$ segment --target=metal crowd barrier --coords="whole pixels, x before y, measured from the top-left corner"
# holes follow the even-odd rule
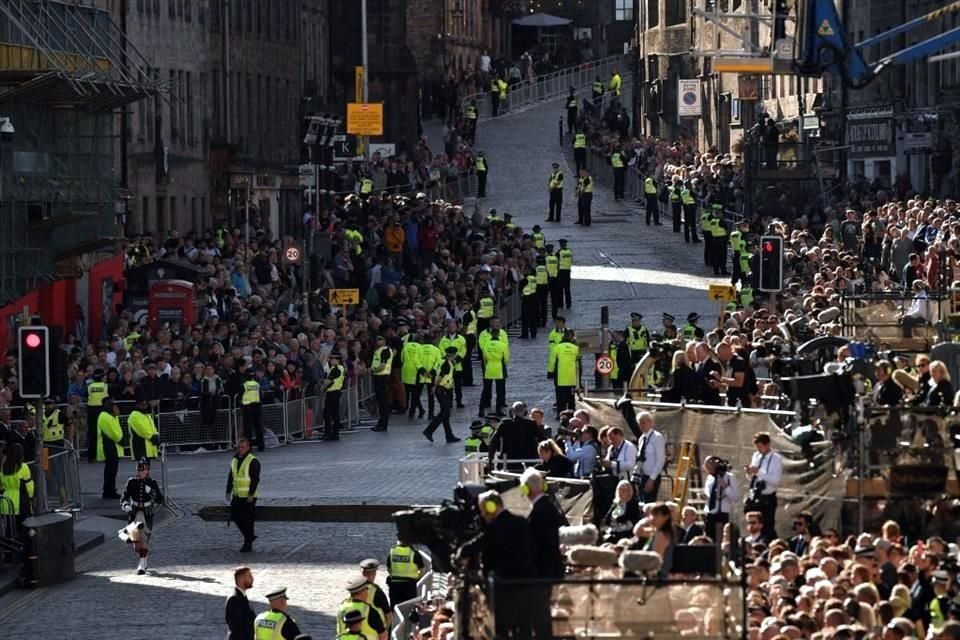
[[[515,292],[500,300],[497,311],[497,317],[501,320],[501,327],[508,328],[519,322],[521,318],[521,296]]]

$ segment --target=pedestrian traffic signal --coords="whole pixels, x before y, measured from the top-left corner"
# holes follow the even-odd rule
[[[763,236],[760,243],[759,290],[766,292],[780,292],[783,287],[783,239],[779,236]]]
[[[18,334],[19,339],[18,374],[21,398],[43,398],[50,395],[50,357],[49,328],[44,326],[19,327]]]

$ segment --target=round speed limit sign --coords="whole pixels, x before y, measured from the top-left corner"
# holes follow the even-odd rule
[[[596,372],[602,375],[609,375],[612,371],[614,367],[614,363],[611,357],[604,354],[597,358],[595,366]]]
[[[302,256],[299,248],[295,246],[289,246],[285,249],[284,256],[286,261],[291,264],[299,264],[301,260]]]

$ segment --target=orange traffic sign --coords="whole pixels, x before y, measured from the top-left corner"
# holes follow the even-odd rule
[[[330,289],[327,296],[329,304],[333,306],[355,305],[360,303],[360,296],[359,289]]]
[[[347,133],[364,136],[378,136],[383,135],[383,103],[347,103]]]

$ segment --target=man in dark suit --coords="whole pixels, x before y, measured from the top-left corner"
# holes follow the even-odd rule
[[[497,453],[501,453],[509,460],[538,460],[538,444],[544,438],[544,434],[534,421],[526,418],[527,409],[523,402],[514,402],[511,411],[511,417],[501,422],[496,431],[491,438],[489,445],[490,458],[491,462]],[[518,471],[523,469],[521,462],[513,465],[508,465],[509,469]]]
[[[812,513],[808,511],[802,511],[794,518],[793,527],[796,535],[789,539],[788,543],[790,551],[801,557],[809,551],[812,538],[821,535],[819,528],[814,522]]]
[[[248,599],[246,593],[254,584],[252,572],[249,567],[242,566],[236,569],[234,573],[235,585],[234,593],[226,600],[225,619],[228,629],[227,640],[253,640],[255,616]]]
[[[491,490],[480,494],[478,501],[480,512],[486,524],[479,540],[479,545],[484,574],[506,580],[524,580],[536,577],[530,526],[526,520],[505,510],[502,499],[498,492]],[[497,582],[494,587],[496,594],[495,614],[497,638],[530,638],[530,616],[527,610],[527,586]]]
[[[680,544],[688,545],[696,538],[705,534],[703,523],[699,522],[697,510],[693,507],[689,506],[685,506],[681,513],[681,528],[683,533],[680,539]]]
[[[533,468],[529,468],[521,475],[521,490],[531,503],[532,507],[527,519],[531,529],[533,548],[533,562],[537,577],[555,580],[562,580],[565,573],[564,561],[560,551],[559,534],[560,527],[567,525],[567,519],[551,496],[545,493],[545,482],[543,476]],[[552,637],[552,628],[550,612],[550,596],[552,588],[550,585],[532,585],[528,592],[530,614],[532,627],[537,637]]]

